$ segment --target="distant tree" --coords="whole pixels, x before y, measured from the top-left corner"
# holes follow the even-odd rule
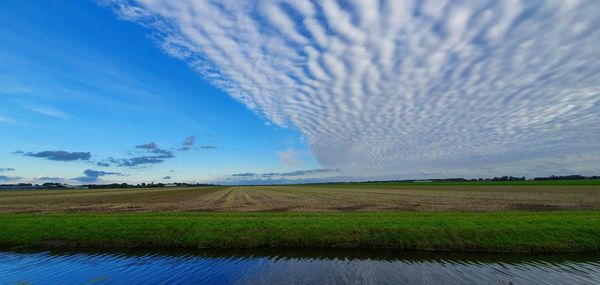
[[[600,177],[598,176],[592,176],[572,175],[562,176],[550,175],[552,176],[542,177],[535,177],[534,180],[572,180],[591,179],[600,179]]]

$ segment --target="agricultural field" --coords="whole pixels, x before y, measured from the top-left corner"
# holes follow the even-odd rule
[[[513,252],[543,252],[600,251],[600,185],[596,182],[564,182],[553,184],[545,181],[540,183],[359,183],[263,186],[223,186],[184,188],[0,191],[0,247],[42,247],[191,248],[321,247],[392,248],[396,249]]]
[[[596,182],[570,183],[561,182],[554,184],[544,181],[540,183],[431,183],[363,183],[277,186],[241,186],[229,187],[223,186],[187,188],[125,189],[0,191],[0,213],[69,212],[147,212],[170,211],[205,211],[242,212],[261,211],[284,212],[331,212],[420,211],[513,211],[584,210],[600,210],[600,184]]]

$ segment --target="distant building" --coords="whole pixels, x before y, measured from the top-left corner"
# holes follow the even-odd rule
[[[168,184],[165,184],[164,187],[176,187],[179,185],[172,183]]]

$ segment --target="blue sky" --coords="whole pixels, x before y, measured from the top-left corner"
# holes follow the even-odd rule
[[[69,1],[57,6],[53,1],[26,2],[22,1],[2,1],[0,12],[0,110],[3,121],[0,125],[0,168],[15,168],[0,174],[11,177],[21,177],[25,180],[47,177],[70,178],[81,177],[86,169],[122,173],[123,176],[104,176],[104,181],[162,182],[164,176],[171,176],[173,181],[205,181],[233,173],[253,171],[267,172],[296,170],[300,168],[318,168],[299,132],[275,126],[252,112],[203,80],[184,63],[164,54],[149,37],[147,31],[133,23],[120,20],[111,11],[89,1]],[[96,163],[109,157],[124,158],[147,156],[142,152],[128,155],[136,150],[135,146],[155,142],[161,148],[172,151],[174,157],[157,164],[143,164],[136,167],[99,167]],[[52,151],[91,152],[90,160],[60,161],[14,154],[15,151],[32,152]],[[298,163],[287,164],[279,158],[278,152],[294,153]],[[190,151],[178,151],[185,139],[195,135],[195,142]]]
[[[161,0],[45,1],[4,0],[0,5],[0,183],[57,181],[74,184],[120,182],[207,182],[230,183],[422,178],[441,177],[485,177],[503,175],[531,176],[558,174],[597,175],[600,171],[600,66],[600,22],[598,1],[318,1],[165,1]]]

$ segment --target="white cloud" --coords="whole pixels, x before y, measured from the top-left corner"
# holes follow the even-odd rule
[[[600,1],[492,1],[353,1],[343,5],[336,1],[219,1],[116,0],[105,2],[124,18],[136,21],[151,29],[160,46],[169,54],[186,61],[206,78],[254,111],[276,124],[299,129],[307,139],[318,161],[325,167],[356,175],[372,176],[421,173],[454,174],[457,168],[469,173],[479,173],[484,168],[493,176],[499,171],[517,171],[546,174],[535,161],[551,160],[561,156],[583,156],[600,151],[600,60],[600,40],[599,19]],[[575,160],[565,160],[562,167],[594,171]]]
[[[8,117],[9,116],[4,116],[0,115],[0,123],[8,123],[12,121],[12,118]]]
[[[61,119],[67,119],[68,115],[65,113],[57,110],[51,107],[38,106],[32,105],[25,105],[24,108],[37,113],[48,116]]]
[[[281,151],[276,153],[284,165],[289,166],[297,166],[301,164],[301,162],[299,158],[298,159],[298,154],[295,150],[291,149],[287,149],[286,151]]]

